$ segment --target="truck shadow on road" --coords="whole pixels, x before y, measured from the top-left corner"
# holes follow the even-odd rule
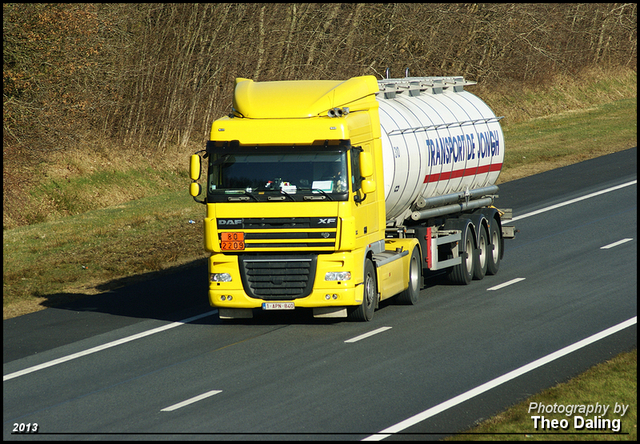
[[[175,322],[180,321],[195,315],[215,310],[209,305],[207,276],[208,272],[206,258],[166,271],[149,273],[111,281],[95,287],[102,293],[90,295],[62,293],[49,295],[42,305],[57,310],[111,315],[115,317],[162,320]],[[217,314],[193,321],[194,324],[253,325],[304,324],[330,324],[346,320],[342,318],[336,319],[320,319],[314,318],[310,309],[298,309],[293,311],[265,312],[255,308],[253,318],[249,319],[220,320]]]
[[[207,263],[205,258],[170,270],[149,273],[107,282],[96,287],[101,293],[94,295],[90,295],[62,293],[50,295],[41,304],[48,308],[73,312],[88,312],[129,318],[150,319],[169,321],[179,321],[199,313],[215,310],[208,304]],[[314,318],[311,309],[298,309],[294,311],[265,312],[256,308],[253,319],[219,320],[217,314],[193,322],[200,324],[223,323],[227,325],[238,324],[260,325],[271,324],[331,324],[349,321],[343,318],[326,319]],[[439,273],[426,280],[424,289],[439,285],[449,285],[443,274]],[[377,311],[384,311],[385,306],[396,305],[395,297],[381,302]]]
[[[176,314],[188,309],[200,306],[208,308],[207,291],[207,264],[205,258],[185,265],[161,272],[154,272],[111,281],[97,286],[100,294],[86,296],[78,294],[60,294],[48,295],[46,300],[42,303],[44,307],[83,312],[95,312],[128,317],[167,320],[173,320]],[[72,299],[72,302],[59,302]]]

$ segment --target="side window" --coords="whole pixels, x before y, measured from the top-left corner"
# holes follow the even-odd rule
[[[351,172],[352,192],[360,191],[361,187],[362,178],[360,174],[360,153],[363,151],[361,147],[352,147],[350,151],[351,165]]]

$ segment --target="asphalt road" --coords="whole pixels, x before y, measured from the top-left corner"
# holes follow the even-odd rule
[[[252,320],[221,323],[206,301],[206,264],[199,263],[188,269],[71,304],[3,321],[3,440],[28,438],[11,433],[14,427],[38,427],[30,439],[347,439],[437,439],[462,430],[541,390],[571,378],[591,366],[637,346],[637,183],[637,148],[501,185],[497,207],[513,208],[517,238],[505,241],[505,254],[499,273],[466,286],[449,285],[437,277],[429,280],[415,307],[384,303],[369,324],[314,319],[309,312],[260,313]],[[608,334],[582,342],[605,330]],[[614,331],[607,329],[629,321]]]

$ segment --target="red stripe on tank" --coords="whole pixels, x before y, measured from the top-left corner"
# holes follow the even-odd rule
[[[423,183],[428,183],[468,176],[471,176],[491,172],[500,171],[502,167],[502,163],[496,164],[486,165],[474,168],[470,168],[439,173],[438,174],[426,175]]]

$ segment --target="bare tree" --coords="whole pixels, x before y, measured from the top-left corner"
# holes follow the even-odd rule
[[[382,77],[388,67],[392,76],[402,76],[408,67],[412,75],[465,75],[475,80],[541,82],[553,73],[575,73],[592,66],[637,66],[637,5],[633,3],[599,4],[492,4],[409,3],[338,4],[295,3],[127,4],[3,4],[4,63],[3,78],[3,139],[6,151],[20,147],[34,153],[72,146],[85,134],[109,138],[116,143],[163,150],[205,140],[213,119],[230,111],[234,77],[249,77],[259,81],[282,79],[345,79],[356,75],[371,74]]]

